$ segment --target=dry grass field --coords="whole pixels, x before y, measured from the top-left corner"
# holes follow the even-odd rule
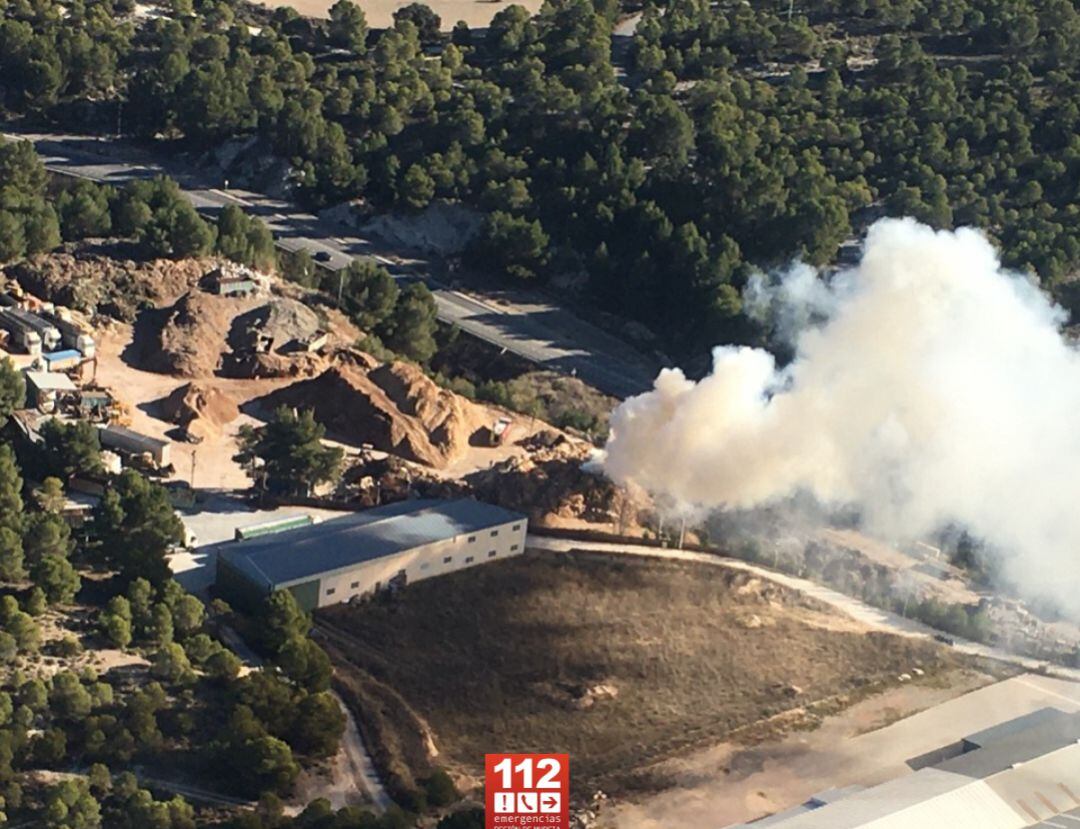
[[[898,681],[898,675],[920,667],[928,676],[953,665],[953,659],[932,643],[865,631],[858,624],[801,595],[737,571],[657,561],[617,561],[575,555],[558,558],[527,557],[493,564],[412,585],[397,597],[361,606],[339,606],[319,612],[318,622],[350,701],[358,708],[382,762],[405,780],[425,773],[425,740],[429,738],[440,752],[436,762],[466,776],[481,771],[485,751],[557,751],[571,754],[574,788],[580,793],[598,785],[617,792],[633,769],[693,746],[730,738],[753,741],[790,728],[812,727],[817,718]]]

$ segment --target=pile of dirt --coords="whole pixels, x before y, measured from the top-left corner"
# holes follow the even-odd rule
[[[189,434],[199,437],[206,437],[218,433],[222,427],[236,419],[240,413],[237,403],[218,389],[203,384],[192,382],[179,387],[163,401],[163,414],[171,421],[178,424]]]
[[[260,404],[276,407],[282,405],[313,409],[316,419],[337,435],[354,443],[369,444],[376,449],[437,468],[442,468],[464,452],[474,435],[496,416],[492,411],[438,386],[417,367],[406,363],[377,364],[368,356],[356,354],[349,360],[329,368],[317,377],[295,383],[260,400]]]
[[[142,363],[145,370],[193,378],[213,375],[221,368],[233,319],[241,309],[243,300],[213,295],[198,291],[190,291],[182,296],[171,307],[160,312],[160,325],[149,348],[145,348]]]
[[[280,297],[236,317],[229,335],[229,342],[235,352],[290,353],[302,348],[323,330],[323,325],[317,313],[305,304],[295,299]]]
[[[619,524],[622,532],[631,533],[650,509],[646,496],[633,497],[607,479],[584,470],[583,466],[591,451],[587,444],[563,438],[550,446],[538,445],[536,438],[523,443],[533,452],[528,456],[511,458],[488,469],[476,472],[466,478],[471,494],[478,499],[528,514],[534,525],[561,526],[568,520],[609,525]]]
[[[159,259],[139,262],[112,258],[103,255],[77,251],[73,253],[40,254],[6,268],[6,274],[17,281],[23,289],[43,299],[90,314],[102,314],[126,322],[132,322],[140,310],[146,307],[172,301],[198,284],[200,278],[214,265],[213,261],[196,259],[178,261]]]

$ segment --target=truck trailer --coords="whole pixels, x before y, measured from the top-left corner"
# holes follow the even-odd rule
[[[62,344],[62,338],[58,329],[48,321],[35,314],[19,308],[5,308],[0,310],[0,316],[10,322],[4,326],[10,330],[9,324],[18,325],[21,329],[35,332],[40,339],[41,347],[46,351],[54,351]]]
[[[37,331],[12,313],[13,309],[3,307],[0,311],[0,327],[9,333],[9,342],[26,353],[33,356],[40,355],[42,351],[42,340]]]
[[[41,316],[55,327],[61,335],[63,345],[67,348],[77,350],[85,359],[94,357],[96,349],[95,342],[89,330],[74,320],[67,314],[58,309],[51,312],[42,312]]]

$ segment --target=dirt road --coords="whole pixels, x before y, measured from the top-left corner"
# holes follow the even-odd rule
[[[331,760],[329,780],[321,779],[312,785],[300,785],[302,800],[307,802],[319,798],[327,798],[335,810],[353,804],[370,802],[379,814],[393,804],[379,777],[372,759],[361,737],[354,717],[350,709],[336,693],[332,692],[346,719],[345,728],[338,754]],[[262,666],[262,661],[233,629],[225,628],[224,632],[227,643],[249,668]]]

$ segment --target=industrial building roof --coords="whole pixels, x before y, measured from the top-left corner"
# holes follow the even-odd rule
[[[768,826],[780,829],[1004,829],[1031,827],[1046,829],[1080,829],[1080,716],[1048,707],[969,736],[962,742],[971,749],[958,757],[862,791],[830,791],[786,812],[743,825],[748,827]]]
[[[46,353],[42,355],[43,360],[48,363],[72,359],[76,359],[81,358],[81,354],[78,350],[72,349],[67,349],[58,351]]]
[[[150,448],[155,448],[170,445],[170,441],[143,434],[122,426],[114,424],[110,424],[99,428],[102,435],[116,436],[133,444],[141,445]]]
[[[909,829],[913,827],[947,827],[955,829],[1019,829],[1026,824],[981,781],[933,768],[927,768],[910,775],[898,778],[789,818],[774,825],[783,829],[859,829],[872,826],[876,829]]]
[[[1075,718],[1056,707],[1044,707],[1029,713],[995,725],[969,735],[964,738],[964,742],[979,747],[984,747],[1021,732],[1050,723],[1058,723]]]
[[[965,738],[965,742],[982,746],[939,764],[938,768],[962,774],[974,778],[987,778],[1019,764],[1028,762],[1076,742],[1080,735],[1080,718],[1053,708],[1046,708],[1020,718],[1024,722],[1009,721],[996,728]]]
[[[54,372],[28,371],[24,373],[26,378],[38,391],[76,391],[77,388],[72,380],[66,374]]]
[[[525,516],[496,506],[466,499],[452,501],[430,500],[404,501],[312,525],[240,542],[223,545],[219,556],[257,583],[273,588],[284,587],[322,575],[350,568],[360,563],[392,555],[418,547],[517,521],[525,521]]]
[[[1080,829],[1080,807],[1071,811],[1047,819],[1030,828],[1032,829]]]

